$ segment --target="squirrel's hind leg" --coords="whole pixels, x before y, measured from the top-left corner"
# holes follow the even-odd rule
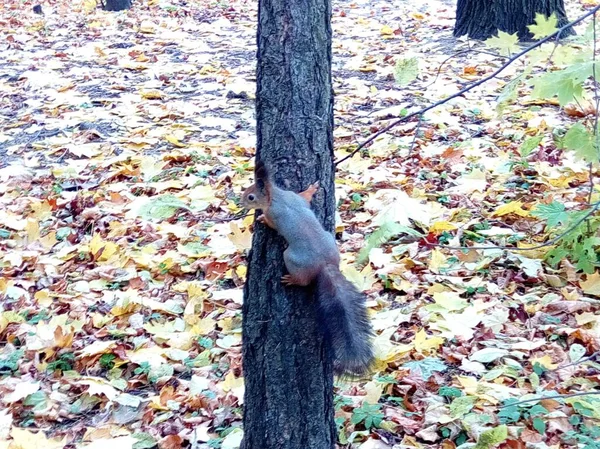
[[[284,258],[284,262],[289,274],[282,277],[282,282],[286,285],[292,285],[307,286],[315,279],[321,267],[315,260],[315,257],[306,252],[304,249],[290,246],[283,253]]]

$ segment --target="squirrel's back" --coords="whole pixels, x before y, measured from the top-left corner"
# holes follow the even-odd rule
[[[335,263],[339,262],[339,254],[335,240],[332,234],[326,231],[321,224],[305,199],[293,192],[273,186],[271,206],[268,210],[268,214],[278,231],[284,238],[291,248],[297,248],[304,253],[310,254],[316,261],[321,254],[328,262]]]

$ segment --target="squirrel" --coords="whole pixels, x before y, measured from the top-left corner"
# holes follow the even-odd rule
[[[368,317],[363,294],[349,281],[344,277],[339,268],[340,257],[334,236],[325,230],[310,207],[310,203],[319,186],[318,182],[311,185],[305,191],[298,193],[282,189],[273,184],[264,163],[258,163],[255,172],[255,183],[245,190],[242,196],[242,205],[249,209],[259,209],[263,212],[257,217],[258,221],[276,230],[286,241],[288,246],[283,255],[285,265],[289,274],[282,276],[282,283],[287,286],[293,285],[306,286],[314,281],[320,320],[323,326],[326,340],[333,350],[334,362],[334,372],[338,375],[359,375],[367,373],[374,357],[371,340],[373,333]]]

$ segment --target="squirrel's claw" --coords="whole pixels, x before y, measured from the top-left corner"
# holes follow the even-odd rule
[[[257,221],[271,228],[275,229],[275,227],[273,225],[264,214],[262,214],[257,217]]]
[[[283,276],[281,280],[284,285],[289,286],[294,285],[294,283],[291,277],[292,276],[288,274]]]

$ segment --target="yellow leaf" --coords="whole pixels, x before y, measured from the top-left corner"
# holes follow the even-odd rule
[[[554,369],[559,365],[552,363],[552,359],[549,355],[545,355],[542,357],[536,358],[532,358],[530,362],[531,362],[532,367],[536,362],[547,369],[552,370]]]
[[[533,249],[529,251],[524,251],[520,253],[531,259],[543,259],[545,255],[549,250],[553,248],[553,246],[550,246],[537,249]],[[530,243],[518,241],[516,246],[523,249],[532,248],[540,245],[538,243]]]
[[[470,395],[475,395],[477,391],[479,384],[476,378],[469,376],[458,376],[457,379],[459,383],[460,383],[464,390],[465,394]]]
[[[229,238],[235,246],[241,250],[250,249],[252,241],[252,234],[248,228],[242,231],[236,223],[230,222],[230,227],[233,234],[229,234]]]
[[[593,313],[588,312],[584,312],[577,315],[575,315],[575,320],[579,326],[584,326],[587,324],[596,324],[596,323],[600,324],[600,315],[597,315]]]
[[[438,249],[434,249],[431,255],[429,265],[430,270],[435,273],[439,273],[441,268],[446,265],[446,258],[444,254]]]
[[[142,91],[141,90],[140,95],[145,99],[162,99],[164,95],[159,90],[153,89],[154,90]]]
[[[238,388],[244,385],[244,383],[243,378],[236,378],[232,371],[230,370],[228,374],[226,376],[224,381],[220,384],[223,391],[227,392],[233,389]]]
[[[205,336],[211,332],[215,330],[216,325],[216,321],[211,318],[207,317],[199,320],[196,324],[192,329],[191,332],[196,335],[200,335]]]
[[[394,30],[389,26],[386,25],[382,27],[380,31],[381,35],[387,36],[392,35],[394,34]]]
[[[95,234],[89,244],[89,249],[92,254],[95,255],[101,250],[104,245],[104,243],[101,238],[99,234]]]
[[[414,344],[407,344],[401,345],[391,341],[391,335],[396,332],[396,328],[391,328],[385,330],[373,339],[373,348],[375,356],[377,362],[384,362],[384,369],[387,363],[397,360],[401,354],[408,353],[414,348]]]
[[[365,73],[372,72],[376,72],[377,70],[376,66],[372,65],[364,65],[366,66],[361,66],[359,69],[359,71]]]
[[[184,148],[188,146],[187,145],[179,141],[175,136],[171,135],[167,135],[166,134],[165,139],[173,145],[180,148]]]
[[[368,290],[374,285],[377,280],[370,265],[365,266],[360,272],[353,266],[349,266],[342,267],[342,272],[346,278],[352,282],[360,291]]]
[[[56,233],[57,232],[53,231],[47,234],[39,239],[39,241],[44,248],[48,250],[52,248],[58,241],[56,238]]]
[[[496,209],[496,211],[491,215],[496,216],[502,216],[510,214],[515,214],[519,216],[525,217],[530,215],[530,212],[522,208],[523,203],[519,201],[513,201],[503,205]]]
[[[29,430],[13,427],[11,433],[12,441],[9,446],[9,449],[62,449],[66,444],[66,437],[62,440],[48,439],[43,431],[40,431],[36,433],[30,432]]]
[[[580,281],[579,283],[584,293],[596,296],[600,296],[600,274],[596,272],[588,276],[585,281]]]
[[[216,69],[211,65],[207,64],[200,69],[199,72],[200,75],[203,75],[216,72]]]
[[[456,230],[457,226],[449,222],[445,221],[436,221],[430,226],[429,231],[431,233],[438,233],[446,231]]]
[[[39,224],[37,220],[29,219],[27,221],[26,229],[28,241],[30,243],[32,243],[39,239],[40,233],[40,229]]]
[[[33,212],[31,215],[31,217],[41,220],[49,218],[52,216],[52,207],[46,199],[44,201],[32,203],[30,206]]]
[[[430,338],[427,337],[427,334],[424,329],[421,329],[415,336],[414,342],[415,348],[417,351],[423,354],[427,354],[433,351],[434,352],[443,344],[445,340],[444,338],[435,336]]]
[[[96,10],[97,6],[96,0],[84,0],[83,8],[85,13],[89,13],[88,14],[93,12]]]
[[[199,320],[199,314],[201,314],[203,310],[204,300],[208,295],[204,290],[202,286],[195,283],[190,282],[187,289],[188,297],[188,301],[184,310],[184,320],[191,325],[197,324]]]
[[[146,20],[147,21],[143,21],[140,25],[139,30],[142,33],[151,34],[155,33],[155,30],[156,26],[153,22]]]
[[[36,302],[42,307],[50,307],[54,301],[50,297],[50,292],[47,290],[38,290],[33,297],[34,297]]]
[[[367,393],[364,397],[364,401],[370,404],[377,404],[382,395],[383,385],[379,383],[371,381],[367,382],[363,388]]]

